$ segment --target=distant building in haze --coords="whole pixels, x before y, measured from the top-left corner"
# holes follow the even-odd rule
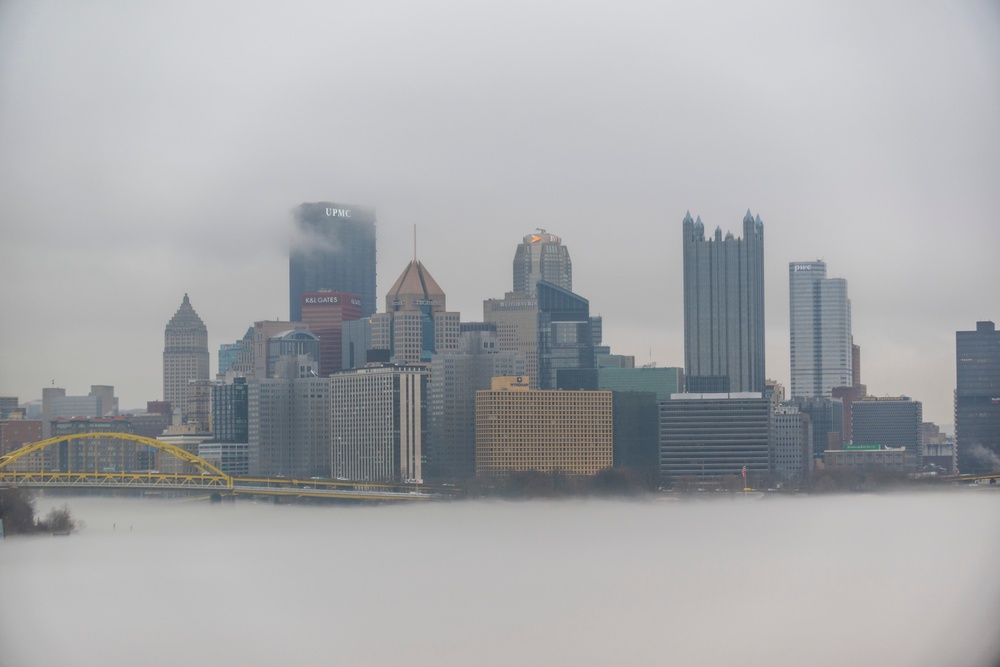
[[[209,376],[210,355],[209,357],[207,328],[191,305],[187,294],[185,294],[181,305],[165,327],[164,336],[165,341],[163,356],[163,399],[170,403],[175,412],[180,411],[182,418],[186,416],[188,385],[191,380],[207,380]]]
[[[839,278],[826,278],[826,263],[820,260],[807,262],[793,262],[789,264],[791,383],[791,397],[831,396],[833,388],[853,385],[853,345],[851,329],[851,305],[847,293],[847,281]]]
[[[841,449],[845,443],[843,430],[844,418],[844,409],[843,402],[837,398],[815,397],[803,398],[793,398],[782,405],[792,405],[802,413],[808,415],[812,427],[813,460],[823,460],[825,451]]]
[[[290,320],[302,321],[302,295],[307,292],[330,290],[360,295],[362,316],[374,314],[376,307],[376,218],[373,210],[357,206],[322,202],[301,204],[295,211],[295,230],[290,253]]]
[[[685,359],[688,392],[763,392],[765,379],[763,236],[763,225],[758,215],[755,219],[748,210],[743,222],[743,239],[735,238],[731,232],[724,237],[719,227],[712,238],[706,240],[703,223],[687,214],[683,222],[683,272]]]
[[[538,233],[526,235],[516,250],[513,265],[513,291],[521,295],[528,296],[534,295],[538,281],[545,281],[572,292],[572,265],[567,248],[563,246],[560,238],[540,229]]]
[[[525,376],[526,363],[520,353],[500,350],[495,325],[483,323],[463,323],[457,349],[437,353],[432,357],[428,389],[429,443],[426,449],[427,477],[438,479],[450,478],[457,479],[475,476],[475,391],[490,389],[492,378],[496,376]]]
[[[503,299],[489,299],[484,301],[484,322],[495,325],[500,349],[504,351],[518,352],[524,357],[526,366],[526,375],[532,380],[533,387],[537,388],[538,348],[538,297],[524,295],[514,292],[508,292]]]
[[[248,468],[250,475],[298,477],[328,476],[330,469],[331,382],[329,378],[301,376],[292,367],[279,368],[279,377],[255,379],[248,383],[247,393],[248,413]]]
[[[1000,470],[1000,334],[992,321],[978,321],[975,331],[956,331],[956,356],[957,374],[955,398],[955,433],[959,471],[964,474],[995,472]]]
[[[853,444],[872,444],[890,448],[898,448],[905,447],[907,451],[913,452],[915,465],[922,466],[923,444],[921,435],[923,418],[922,411],[922,403],[905,396],[896,397],[868,397],[852,403],[852,424]]]
[[[229,443],[248,443],[248,385],[245,378],[235,378],[232,383],[217,383],[212,386],[212,418],[214,441]]]
[[[770,439],[773,471],[780,478],[787,481],[801,481],[806,478],[813,467],[812,425],[808,415],[800,412],[796,406],[777,406],[772,411]]]

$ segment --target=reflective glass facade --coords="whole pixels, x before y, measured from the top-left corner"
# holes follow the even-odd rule
[[[847,280],[826,278],[826,264],[822,261],[794,262],[789,264],[790,310],[791,397],[831,396],[834,387],[852,386],[854,380],[850,301],[847,297]]]
[[[748,210],[743,222],[743,239],[736,238],[729,232],[724,239],[720,228],[716,228],[713,238],[706,240],[703,223],[687,215],[683,222],[683,264],[685,355],[688,391],[763,392],[765,379],[763,239],[763,225],[758,215],[755,219]]]
[[[959,472],[968,474],[1000,471],[1000,334],[992,321],[977,322],[976,331],[956,331],[956,358],[957,378],[955,400],[955,430]]]
[[[350,205],[321,202],[301,204],[295,211],[295,230],[290,251],[290,321],[297,322],[302,321],[302,295],[307,292],[331,290],[361,295],[361,316],[369,316],[376,311],[376,220],[374,210]]]

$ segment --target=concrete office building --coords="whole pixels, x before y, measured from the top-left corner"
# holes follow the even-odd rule
[[[495,325],[497,333],[498,342],[501,351],[517,352],[525,359],[526,373],[533,383],[533,389],[538,387],[536,375],[538,365],[538,298],[520,295],[514,292],[508,292],[503,299],[489,299],[484,301],[484,322]]]
[[[392,362],[401,365],[429,363],[433,353],[456,349],[459,334],[460,313],[446,311],[446,298],[444,292],[421,263],[413,259],[386,294],[386,312],[373,315],[371,321],[372,349],[388,350]]]
[[[277,366],[285,360],[292,359],[297,360],[301,357],[305,357],[315,366],[314,373],[318,375],[321,351],[321,341],[313,332],[303,329],[293,329],[295,330],[284,331],[270,337],[267,342],[267,377],[278,377]]]
[[[781,479],[787,481],[803,481],[813,469],[814,459],[813,455],[812,426],[809,416],[793,406],[779,406],[773,409],[771,421],[771,451],[773,472]]]
[[[758,215],[755,219],[748,210],[743,222],[743,239],[735,238],[731,232],[723,238],[721,228],[716,228],[713,238],[706,240],[703,223],[687,214],[683,222],[683,271],[685,358],[688,392],[763,392],[765,379],[763,225]]]
[[[332,477],[355,480],[399,483],[408,480],[422,480],[427,436],[427,368],[421,365],[384,365],[341,371],[330,376],[332,403],[329,447],[332,454]]]
[[[308,331],[305,323],[297,321],[264,320],[266,321],[255,321],[252,327],[251,369],[253,370],[244,377],[261,379],[273,376],[273,361],[278,355],[270,355],[270,349],[271,339],[277,336],[281,336],[292,331]],[[314,354],[313,359],[318,362],[318,346],[312,350]]]
[[[826,263],[818,260],[809,262],[793,262],[789,264],[791,382],[791,397],[831,396],[833,388],[853,385],[853,346],[851,330],[851,305],[848,297],[846,279],[826,278]]]
[[[360,295],[332,291],[304,292],[301,305],[302,319],[308,328],[319,340],[319,375],[325,376],[342,369],[342,352],[343,326],[345,322],[361,319],[361,299]]]
[[[64,388],[52,387],[43,388],[42,411],[42,430],[43,438],[51,437],[51,427],[50,422],[55,419],[66,419],[74,417],[113,417],[118,415],[118,399],[114,395],[114,387],[106,385],[92,385],[89,394],[84,396],[67,396]]]
[[[294,212],[295,226],[290,253],[290,321],[302,321],[302,295],[308,292],[330,290],[360,295],[362,316],[371,316],[376,310],[376,219],[374,210],[357,206],[322,202],[301,204]]]
[[[922,403],[905,396],[896,397],[867,397],[852,404],[852,431],[854,444],[872,444],[895,449],[903,448],[915,454],[915,463],[917,467],[922,465],[923,450],[921,433],[922,415]]]
[[[41,420],[17,419],[0,420],[0,456],[4,456],[28,444],[42,440],[42,424]],[[11,470],[27,472],[40,472],[45,470],[45,459],[46,449],[21,457]]]
[[[247,391],[248,435],[248,470],[252,476],[279,476],[308,478],[314,476],[326,476],[330,475],[331,382],[329,378],[301,377],[286,374],[283,368],[279,377],[256,379],[249,382]]]
[[[428,387],[429,401],[429,439],[426,476],[432,479],[460,479],[475,476],[475,391],[490,389],[492,378],[496,376],[526,376],[526,365],[524,359],[518,352],[500,352],[495,325],[483,323],[463,323],[457,349],[436,354],[432,357]]]
[[[196,425],[199,432],[212,432],[212,390],[217,381],[205,379],[192,381],[188,385],[187,399],[185,413],[187,417],[187,423]]]
[[[583,391],[531,390],[524,377],[493,378],[491,390],[476,391],[476,469],[478,476],[503,477],[514,471],[561,472],[574,475],[592,475],[613,465],[612,391]]]
[[[97,437],[70,441],[63,441],[46,448],[46,469],[62,472],[126,472],[141,469],[140,462],[145,461],[139,453],[148,448],[133,441],[125,441],[109,437]],[[75,417],[54,419],[51,424],[52,437],[86,433],[134,433],[131,423],[126,417]]]
[[[188,295],[185,293],[181,305],[165,327],[164,336],[165,342],[163,356],[163,399],[170,403],[175,413],[179,413],[182,420],[186,417],[187,395],[189,382],[193,380],[209,380],[209,357],[207,328],[191,305]]]
[[[957,372],[955,398],[955,432],[959,472],[967,474],[994,472],[1000,470],[1000,334],[992,321],[979,321],[974,331],[956,331],[956,358]]]
[[[567,248],[563,246],[560,238],[539,228],[538,233],[526,235],[516,249],[513,265],[513,291],[519,295],[528,296],[534,295],[538,281],[545,281],[572,292],[572,265]]]
[[[745,465],[748,482],[754,483],[772,471],[769,447],[771,407],[768,399],[758,392],[737,392],[723,394],[674,394],[669,401],[660,401],[660,476],[662,484],[672,484],[681,479],[716,480],[728,476],[740,476]]]

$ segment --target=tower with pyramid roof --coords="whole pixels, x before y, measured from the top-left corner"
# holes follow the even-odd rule
[[[180,409],[182,416],[187,408],[188,388],[189,383],[194,380],[207,380],[209,376],[209,356],[206,326],[191,305],[188,295],[186,293],[179,308],[165,327],[165,343],[163,355],[163,398],[170,403],[175,412]]]
[[[390,358],[394,363],[404,364],[429,363],[433,354],[440,351],[457,349],[460,327],[460,313],[446,311],[446,298],[443,291],[420,261],[414,259],[407,266],[386,295],[386,312],[372,315],[372,350],[388,350]]]

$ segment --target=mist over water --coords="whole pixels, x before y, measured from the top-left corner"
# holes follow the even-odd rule
[[[819,497],[793,499],[617,502],[595,501],[462,503],[371,507],[324,507],[80,498],[67,501],[87,528],[71,537],[9,538],[0,544],[0,665],[275,665],[279,664],[448,665],[993,665],[1000,650],[1000,518],[1000,493],[968,491],[961,493]],[[41,513],[65,499],[39,499]]]

